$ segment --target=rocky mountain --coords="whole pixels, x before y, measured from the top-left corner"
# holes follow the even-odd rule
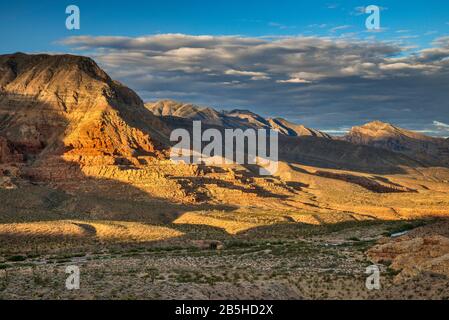
[[[163,100],[152,103],[148,103],[144,105],[156,116],[161,117],[174,117],[187,119],[192,120],[197,120],[204,121],[210,124],[224,125],[223,124],[220,113],[215,110],[211,108],[203,107],[196,106],[192,104],[186,104],[170,100]]]
[[[354,127],[347,135],[343,137],[344,140],[355,144],[366,145],[401,153],[422,161],[427,164],[438,165],[449,165],[449,144],[447,139],[431,137],[418,133],[400,128],[388,123],[384,123],[379,121],[375,121],[359,127]]]
[[[270,127],[282,133],[287,136],[311,136],[321,138],[332,139],[331,136],[321,131],[308,128],[302,125],[298,125],[281,118],[268,119]]]
[[[164,158],[170,146],[168,138],[172,129],[183,127],[190,128],[193,120],[202,120],[205,127],[248,129],[273,129],[280,132],[279,151],[282,160],[334,168],[383,171],[389,171],[400,166],[417,167],[420,163],[412,159],[435,163],[443,150],[440,145],[441,139],[427,137],[381,123],[374,123],[354,130],[342,141],[337,141],[325,133],[294,124],[279,118],[267,119],[248,110],[217,111],[213,109],[167,100],[144,104],[135,92],[112,79],[90,58],[67,55],[28,55],[19,53],[0,56],[0,162],[22,161],[43,168],[50,174],[60,169],[60,164],[51,167],[52,162],[63,159],[64,163],[75,163],[81,166],[127,164],[139,165],[151,158]],[[435,159],[427,157],[431,151],[435,155]],[[416,157],[414,153],[426,156]]]
[[[62,283],[30,281],[30,274],[41,279],[52,279],[64,263],[82,261],[86,287],[82,287],[79,298],[205,299],[242,298],[255,299],[372,298],[361,284],[359,273],[365,271],[366,263],[363,253],[371,243],[379,243],[366,254],[372,261],[399,272],[395,280],[419,279],[425,271],[421,292],[408,283],[390,286],[391,273],[382,274],[382,288],[399,292],[409,300],[412,292],[418,299],[431,288],[438,293],[431,298],[447,297],[447,282],[441,281],[448,273],[448,223],[411,232],[398,239],[389,236],[393,233],[409,231],[411,227],[396,220],[418,221],[430,217],[447,218],[449,205],[449,168],[423,166],[424,161],[413,159],[412,149],[422,145],[437,146],[440,141],[381,124],[356,130],[343,141],[281,119],[266,119],[250,111],[236,110],[227,112],[169,101],[162,101],[145,105],[132,90],[113,80],[92,59],[68,55],[27,55],[19,53],[0,57],[0,298],[46,299],[73,298]],[[271,176],[260,176],[257,165],[221,164],[176,164],[168,159],[170,129],[192,126],[192,120],[203,120],[204,127],[225,128],[271,128],[279,131],[279,170]],[[268,273],[265,280],[257,276],[280,266],[286,266],[286,275]],[[198,282],[181,283],[177,280],[193,275]],[[102,269],[112,271],[102,280],[97,276]],[[254,251],[266,252],[254,260]],[[334,274],[323,274],[322,270],[334,270]]]
[[[157,102],[149,103],[145,106],[172,129],[180,128],[191,129],[193,120],[201,120],[203,128],[212,127],[221,130],[228,128],[245,130],[249,128],[258,129],[272,129],[279,132],[279,157],[283,161],[337,169],[359,170],[369,172],[396,172],[399,167],[417,167],[421,164],[411,157],[391,151],[367,145],[338,140],[323,132],[292,123],[280,118],[270,118],[266,119],[255,113],[247,110],[217,111],[212,108],[201,107],[190,104],[186,104],[170,100],[163,100]]]
[[[0,136],[2,140],[2,159],[15,155],[27,160],[37,160],[54,155],[68,155],[86,160],[97,156],[114,158],[120,157],[132,158],[140,154],[154,154],[165,146],[167,129],[159,119],[145,109],[144,104],[135,92],[113,80],[90,58],[67,55],[29,55],[18,53],[0,56]]]
[[[210,107],[201,107],[191,104],[186,104],[171,100],[162,100],[160,101],[147,103],[145,106],[155,115],[172,124],[172,126],[181,125],[185,124],[186,119],[190,122],[194,120],[201,120],[203,124],[210,126],[237,129],[237,128],[245,130],[249,128],[258,129],[272,129],[277,131],[282,135],[295,137],[304,136],[310,136],[331,139],[331,136],[317,130],[307,128],[304,126],[295,124],[281,118],[270,118],[266,119],[256,113],[246,110],[237,109],[230,111],[224,111],[220,112]]]

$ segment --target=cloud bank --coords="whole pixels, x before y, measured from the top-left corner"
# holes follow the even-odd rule
[[[231,36],[198,36],[179,34],[163,34],[136,38],[108,36],[100,37],[84,36],[72,37],[62,40],[64,44],[95,59],[114,77],[136,90],[146,100],[169,98],[222,108],[246,108],[267,116],[281,116],[293,121],[317,128],[330,130],[360,124],[373,120],[388,121],[411,129],[426,130],[435,134],[447,134],[445,127],[434,125],[434,119],[449,120],[449,37],[443,37],[435,40],[431,48],[411,52],[409,48],[394,42],[378,42],[349,39],[310,37],[253,37]]]

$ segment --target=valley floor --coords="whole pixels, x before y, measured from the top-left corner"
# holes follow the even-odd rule
[[[374,263],[367,257],[366,251],[381,239],[389,239],[391,234],[414,228],[429,228],[442,222],[427,220],[410,222],[373,222],[362,224],[346,223],[322,226],[278,226],[275,231],[280,233],[276,240],[266,233],[243,233],[232,236],[213,228],[183,225],[173,227],[184,233],[194,235],[166,241],[135,244],[127,244],[108,241],[77,246],[70,242],[53,244],[46,242],[46,247],[38,252],[32,243],[21,247],[1,246],[0,279],[0,299],[221,299],[449,299],[449,278],[443,275],[425,271],[413,277],[396,281],[400,270],[394,270],[386,263],[378,263],[381,270],[381,290],[369,291],[366,287],[366,268]],[[77,265],[80,269],[80,289],[73,291],[66,290],[65,281],[68,276],[65,272],[68,265]],[[215,240],[197,240],[199,238]]]
[[[447,219],[449,204],[449,170],[440,168],[404,168],[402,173],[380,174],[310,167],[302,165],[281,163],[279,176],[261,178],[245,167],[211,168],[175,166],[166,162],[158,162],[152,165],[132,166],[85,166],[70,176],[64,171],[61,177],[72,177],[47,181],[29,180],[24,173],[15,173],[14,168],[6,168],[0,190],[0,299],[334,299],[449,299],[449,224]],[[380,268],[381,290],[366,289],[367,268],[374,264]],[[66,290],[67,266],[80,267],[80,290]],[[73,168],[48,166],[39,169],[45,174]]]

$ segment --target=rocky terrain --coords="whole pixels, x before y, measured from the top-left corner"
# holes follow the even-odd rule
[[[348,299],[387,298],[448,299],[447,223],[449,203],[449,172],[444,141],[377,122],[352,131],[343,141],[318,131],[280,119],[267,119],[245,109],[222,112],[167,100],[144,104],[135,92],[112,79],[90,58],[66,55],[29,55],[19,53],[0,57],[0,298],[152,298],[199,298]],[[254,166],[240,165],[216,166],[173,164],[168,157],[170,149],[169,135],[173,128],[190,128],[193,120],[202,120],[207,128],[269,128],[280,132],[280,160],[278,172],[272,176],[260,176]],[[64,266],[78,264],[82,271],[82,289],[76,293],[65,290]],[[366,267],[374,263],[381,267],[383,286],[379,292],[369,292],[364,286]]]

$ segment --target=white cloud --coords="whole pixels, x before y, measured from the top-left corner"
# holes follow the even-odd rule
[[[320,29],[325,28],[329,25],[322,23],[324,24],[312,24],[307,27],[312,28],[322,28]]]
[[[328,3],[327,5],[326,3],[326,8],[331,9],[337,9],[339,6],[339,4],[335,3]]]
[[[274,27],[279,29],[281,30],[294,29],[298,27],[294,26],[286,25],[275,22],[270,22],[267,24],[271,27]]]
[[[366,10],[367,6],[358,6],[354,8],[353,9],[350,13],[350,14],[354,16],[358,16],[366,14]],[[386,7],[378,6],[381,12],[382,11],[388,10],[388,8]]]
[[[434,121],[433,124],[435,126],[441,130],[444,130],[449,131],[449,124],[444,123],[439,121]]]
[[[173,98],[204,105],[223,107],[259,108],[259,112],[268,114],[277,109],[277,115],[291,115],[304,119],[305,125],[329,128],[380,119],[384,119],[398,124],[420,122],[424,127],[439,117],[449,118],[447,84],[449,80],[449,37],[436,38],[432,47],[417,51],[396,42],[364,41],[351,38],[290,36],[278,37],[259,37],[165,34],[139,37],[100,37],[82,36],[66,38],[63,43],[91,56],[115,78],[125,83],[140,93],[144,99]],[[406,108],[412,111],[401,112]]]
[[[329,30],[333,33],[334,33],[338,31],[345,30],[351,28],[351,26],[349,25],[341,25],[343,26],[338,26],[331,29]]]
[[[367,7],[361,6],[357,6],[359,7],[355,7],[351,13],[351,15],[353,15],[357,16],[365,14],[365,8]]]
[[[270,79],[267,74],[263,72],[243,71],[236,70],[230,69],[231,70],[226,70],[225,73],[226,75],[243,76],[247,76],[251,78],[253,80],[266,80]]]
[[[299,78],[290,78],[292,79],[284,80],[277,80],[277,83],[294,83],[298,84],[302,83],[304,84],[311,83],[311,81]]]
[[[398,62],[399,63],[395,63],[387,64],[383,63],[379,65],[380,69],[385,70],[396,70],[411,69],[422,70],[427,68],[428,66],[421,64],[414,64]]]

